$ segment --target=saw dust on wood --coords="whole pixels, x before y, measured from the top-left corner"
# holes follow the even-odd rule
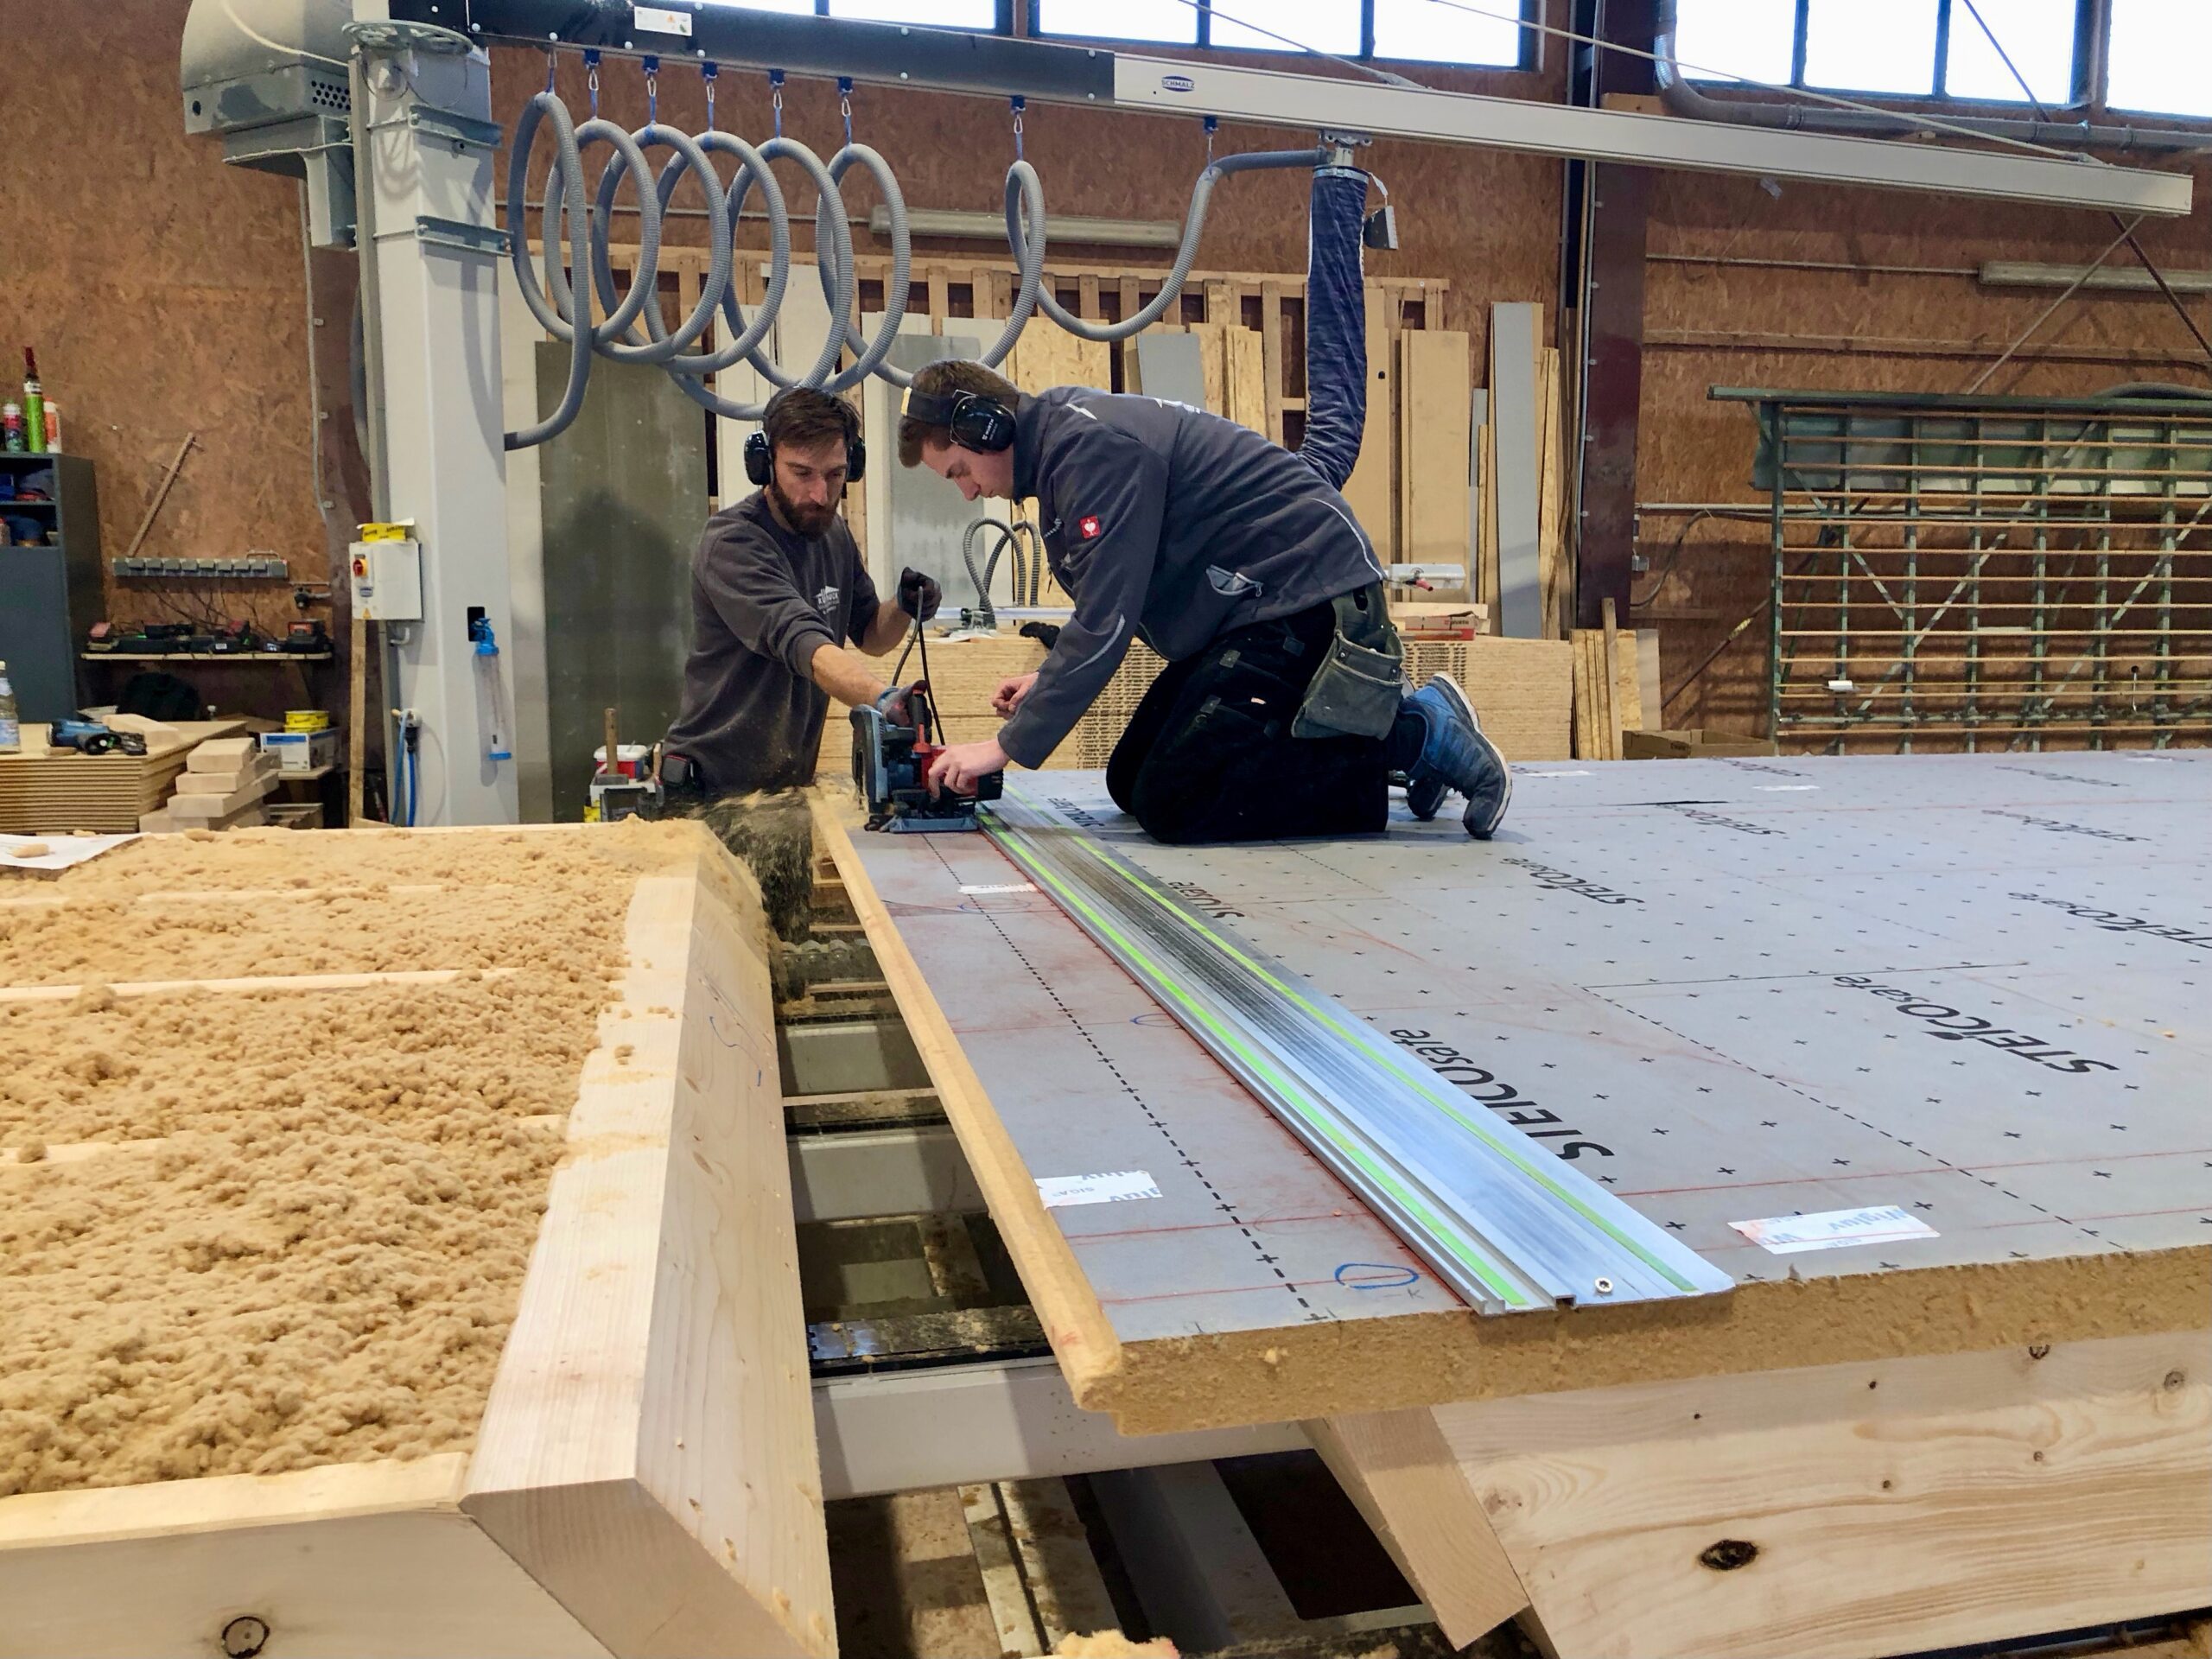
[[[623,931],[636,874],[693,855],[698,832],[685,826],[624,825],[577,833],[226,837],[217,847],[173,838],[138,842],[39,888],[62,905],[0,909],[0,983],[87,982],[73,999],[0,1004],[0,1495],[414,1457],[469,1448],[517,1304],[569,1109],[624,967]],[[341,990],[183,990],[118,999],[94,975],[219,976],[459,968],[446,983],[372,983]]]

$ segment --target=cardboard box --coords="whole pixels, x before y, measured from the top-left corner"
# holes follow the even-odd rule
[[[273,731],[262,734],[259,740],[263,754],[275,756],[283,773],[305,773],[337,762],[340,733],[334,728],[312,732]]]

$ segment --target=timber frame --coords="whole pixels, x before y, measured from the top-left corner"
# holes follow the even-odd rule
[[[636,881],[626,920],[627,969],[588,1058],[522,1294],[472,1453],[0,1498],[0,1654],[144,1655],[220,1651],[228,1625],[254,1619],[277,1651],[294,1654],[656,1655],[831,1656],[836,1650],[765,942],[757,889],[702,830],[687,856]],[[512,830],[439,832],[510,837]]]

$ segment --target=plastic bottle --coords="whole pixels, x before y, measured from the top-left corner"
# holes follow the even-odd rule
[[[22,410],[18,404],[10,402],[0,407],[0,445],[4,445],[4,453],[19,454],[26,452],[27,440]]]
[[[21,742],[16,697],[7,675],[5,663],[0,660],[0,753],[20,753]]]
[[[58,404],[50,399],[46,399],[43,407],[47,453],[63,454],[60,416]]]
[[[34,349],[27,345],[23,349],[26,369],[24,386],[23,416],[29,453],[45,454],[46,445],[42,391],[38,378]]]

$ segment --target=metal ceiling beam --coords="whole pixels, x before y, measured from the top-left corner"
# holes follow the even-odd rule
[[[481,39],[694,59],[861,81],[1311,129],[1316,127],[1635,165],[1751,175],[2176,216],[2190,213],[2193,189],[2188,175],[1929,143],[1717,126],[1677,118],[1438,91],[988,35],[753,12],[707,0],[678,0],[642,10],[620,0],[356,0],[359,13],[453,27]]]

